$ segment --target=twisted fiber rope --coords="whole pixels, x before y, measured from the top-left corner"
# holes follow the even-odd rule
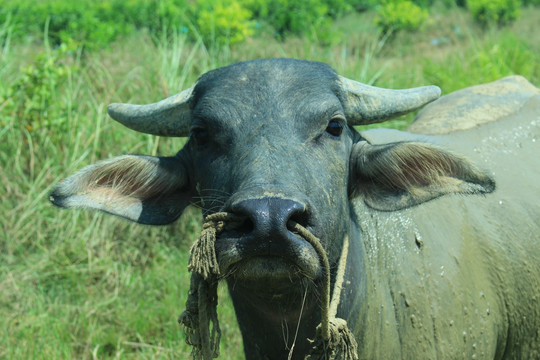
[[[210,360],[219,356],[219,342],[221,334],[217,314],[217,284],[220,273],[215,250],[215,242],[220,233],[224,230],[239,226],[245,218],[223,212],[207,216],[204,223],[200,238],[191,248],[188,268],[192,273],[190,288],[185,312],[177,319],[186,329],[186,342],[193,347],[192,355],[194,359]],[[304,227],[293,221],[289,221],[289,227],[313,246],[319,258],[323,274],[323,284],[320,289],[321,309],[321,324],[316,328],[316,340],[308,340],[314,344],[311,354],[307,355],[306,359],[332,359],[357,360],[357,344],[349,329],[345,320],[336,317],[345,270],[348,248],[348,238],[344,238],[344,246],[340,257],[332,301],[330,303],[330,267],[326,253],[319,239]],[[212,323],[212,330],[210,333],[210,323]]]
[[[219,267],[215,250],[215,242],[218,235],[226,228],[231,229],[240,226],[245,218],[243,217],[223,212],[207,215],[198,241],[194,243],[190,251],[190,258],[188,268],[189,271],[200,274],[206,280],[212,276],[214,277],[220,275]]]
[[[325,251],[319,239],[313,235],[310,231],[297,223],[289,221],[290,227],[315,248],[320,261],[323,273],[323,284],[320,291],[321,305],[321,323],[316,327],[316,340],[310,340],[314,345],[310,354],[306,355],[306,359],[331,359],[354,360],[358,360],[357,349],[357,344],[353,335],[349,329],[345,320],[336,317],[338,307],[343,283],[349,244],[348,237],[345,237],[342,250],[339,261],[332,299],[330,303],[330,269],[328,259]]]
[[[188,298],[186,302],[186,310],[180,315],[178,322],[184,325],[186,336],[186,343],[192,346],[192,356],[194,360],[208,360],[219,357],[219,343],[221,336],[221,332],[217,315],[217,287],[220,273],[215,250],[215,242],[219,234],[226,228],[231,228],[242,224],[243,218],[227,213],[216,213],[206,217],[199,239],[193,245],[190,251],[188,270],[192,273]],[[212,331],[209,330],[212,324]]]

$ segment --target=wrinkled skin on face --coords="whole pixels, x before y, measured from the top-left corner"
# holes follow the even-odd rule
[[[199,206],[205,215],[223,211],[245,218],[240,226],[224,231],[216,241],[216,251],[222,277],[227,281],[242,334],[247,359],[285,359],[291,351],[292,359],[303,359],[311,347],[307,339],[313,337],[321,317],[318,290],[321,283],[321,264],[313,248],[290,229],[290,220],[303,225],[319,238],[328,255],[334,283],[337,263],[345,236],[350,239],[344,283],[338,313],[356,333],[361,358],[375,358],[388,354],[399,357],[409,353],[414,358],[433,358],[458,348],[456,335],[448,329],[447,322],[465,326],[471,318],[458,311],[447,311],[453,319],[420,316],[449,305],[454,310],[463,305],[457,300],[467,296],[445,291],[447,284],[437,282],[429,286],[437,259],[449,258],[443,267],[454,261],[448,256],[470,242],[473,235],[461,236],[464,214],[474,213],[475,201],[463,202],[456,196],[443,197],[441,209],[436,209],[440,197],[449,194],[486,194],[496,189],[493,177],[455,153],[473,153],[470,146],[462,144],[465,137],[441,138],[414,135],[402,132],[355,132],[353,124],[380,121],[416,108],[434,97],[403,109],[404,100],[397,95],[390,110],[379,111],[393,97],[385,93],[375,96],[362,93],[366,88],[339,77],[331,68],[324,64],[286,59],[270,59],[237,64],[212,71],[202,76],[194,87],[176,97],[146,108],[128,108],[134,115],[122,116],[124,105],[109,107],[110,115],[128,126],[166,135],[175,124],[160,125],[170,118],[182,120],[180,136],[187,130],[190,140],[175,157],[158,157],[126,155],[86,167],[59,184],[51,194],[52,203],[67,208],[80,207],[98,209],[144,224],[166,224],[175,221],[190,202]],[[472,289],[486,283],[489,276],[478,275],[478,283],[467,282],[462,276],[452,280],[458,288]],[[483,327],[474,330],[492,335],[503,331],[493,325],[500,318],[492,315]],[[484,354],[503,354],[501,348],[486,343]],[[151,126],[132,125],[130,121],[148,118],[156,120]],[[432,339],[438,336],[451,339],[444,347]],[[475,258],[463,257],[463,264],[475,264]],[[438,250],[429,250],[429,236]],[[472,143],[483,135],[474,134],[468,141]],[[402,300],[412,292],[414,302]],[[430,220],[433,214],[439,214],[440,219]]]

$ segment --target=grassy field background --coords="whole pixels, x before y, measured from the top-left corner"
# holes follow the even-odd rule
[[[162,227],[139,226],[110,216],[84,211],[62,211],[49,204],[48,195],[55,183],[82,167],[98,160],[127,153],[171,155],[180,149],[185,140],[157,137],[133,132],[110,120],[106,114],[106,105],[112,102],[149,103],[173,94],[191,85],[198,76],[211,69],[238,61],[269,57],[292,57],[326,62],[344,76],[382,87],[402,88],[431,84],[439,85],[445,93],[513,74],[525,75],[535,86],[540,84],[540,7],[524,8],[518,21],[504,28],[483,29],[474,24],[466,10],[455,7],[434,6],[429,23],[416,33],[399,33],[389,38],[382,37],[373,23],[374,11],[352,14],[335,21],[332,27],[343,35],[332,43],[319,42],[311,36],[289,37],[282,41],[263,33],[238,44],[217,47],[190,40],[180,32],[157,37],[140,30],[101,48],[86,52],[78,44],[50,45],[46,37],[10,38],[9,24],[0,24],[0,309],[0,359],[186,358],[190,351],[176,318],[183,311],[189,284],[187,265],[188,249],[200,230],[201,219],[197,209],[190,208],[177,223]],[[224,335],[221,343],[222,359],[243,359],[241,339],[226,291],[222,286],[218,311]],[[405,128],[414,117],[409,116],[384,125]]]

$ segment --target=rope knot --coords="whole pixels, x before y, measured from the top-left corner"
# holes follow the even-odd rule
[[[316,340],[310,340],[314,345],[310,354],[305,358],[312,360],[332,359],[353,360],[358,360],[357,349],[357,344],[353,335],[349,329],[345,320],[340,318],[333,318],[329,320],[328,327],[328,334],[323,334],[323,324],[318,325],[316,331]]]
[[[206,280],[212,276],[220,276],[219,266],[215,250],[215,244],[217,237],[223,230],[235,227],[242,223],[243,218],[229,213],[216,213],[206,217],[199,240],[195,242],[190,250],[190,256],[188,270],[191,272],[200,274]]]

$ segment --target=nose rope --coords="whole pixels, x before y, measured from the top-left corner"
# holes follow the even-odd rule
[[[186,309],[180,316],[178,321],[185,326],[186,336],[186,342],[193,347],[192,355],[195,360],[210,360],[219,356],[219,342],[221,334],[217,314],[217,287],[220,273],[215,248],[215,242],[220,233],[226,229],[233,229],[241,225],[245,218],[225,212],[221,212],[206,216],[199,240],[191,248],[188,269],[192,273],[188,298],[186,302]],[[304,227],[293,221],[288,222],[289,229],[295,232],[313,246],[319,259],[323,274],[323,283],[320,289],[321,309],[321,322],[316,329],[316,340],[309,340],[313,345],[311,353],[307,355],[305,359],[330,359],[357,360],[357,344],[349,329],[345,320],[336,317],[337,309],[339,304],[345,269],[348,249],[348,237],[345,238],[338,265],[337,275],[331,302],[330,299],[330,268],[326,253],[319,239]],[[209,330],[212,322],[212,331]]]
[[[225,228],[232,229],[241,225],[245,218],[243,217],[224,212],[208,215],[205,219],[199,240],[194,243],[190,251],[190,257],[188,269],[191,272],[200,274],[205,280],[212,276],[216,276],[220,275],[219,267],[215,250],[215,242],[217,237]]]
[[[187,344],[192,346],[192,356],[194,360],[209,360],[219,357],[219,343],[221,335],[217,313],[217,287],[220,273],[215,250],[215,242],[220,233],[227,228],[237,227],[243,222],[243,218],[229,213],[222,212],[209,215],[205,219],[200,237],[191,248],[188,269],[192,274],[190,282],[190,288],[186,304],[186,310],[178,317],[178,322],[184,326]],[[212,331],[209,330],[212,323]]]
[[[349,241],[348,236],[345,236],[343,246],[338,264],[338,266],[332,299],[330,302],[330,269],[328,259],[325,251],[319,239],[304,227],[293,221],[289,221],[289,225],[295,231],[315,249],[320,261],[323,273],[323,284],[320,291],[321,305],[321,322],[316,329],[316,340],[308,340],[314,344],[311,353],[306,356],[306,359],[331,359],[354,360],[358,360],[357,349],[357,343],[352,333],[348,328],[346,320],[336,317],[341,295],[348,252]]]

